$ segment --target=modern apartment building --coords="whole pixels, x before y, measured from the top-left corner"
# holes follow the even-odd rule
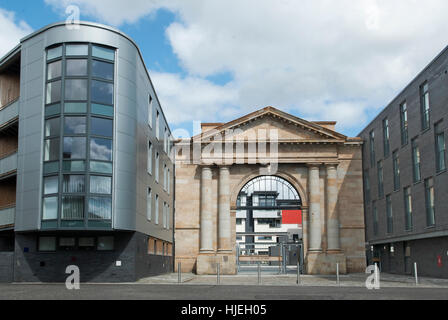
[[[139,49],[133,40],[118,30],[99,24],[83,22],[76,28],[60,23],[51,24],[22,39],[19,45],[0,59],[0,281],[65,281],[67,265],[76,265],[80,268],[81,281],[133,281],[142,277],[171,271],[173,267],[173,197],[174,165],[169,155],[171,150],[171,133]]]
[[[367,252],[369,263],[379,263],[383,271],[401,274],[412,274],[416,262],[419,275],[448,278],[448,181],[446,145],[446,139],[448,124],[448,48],[446,48],[359,134],[364,141],[363,158]]]

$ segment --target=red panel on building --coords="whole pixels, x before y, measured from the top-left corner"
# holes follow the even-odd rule
[[[282,224],[295,224],[302,225],[302,210],[282,210]]]

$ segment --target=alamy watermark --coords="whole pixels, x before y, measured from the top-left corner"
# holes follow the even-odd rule
[[[68,16],[66,20],[66,28],[69,30],[79,30],[80,28],[80,10],[78,6],[72,5],[70,5],[66,8],[65,12]]]
[[[74,265],[68,265],[66,269],[65,273],[70,275],[66,278],[65,286],[66,285],[67,290],[80,290],[80,270],[78,266]]]

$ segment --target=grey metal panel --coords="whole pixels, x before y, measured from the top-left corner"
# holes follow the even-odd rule
[[[17,170],[17,153],[15,153],[11,155],[4,158],[0,159],[0,175],[11,172]]]
[[[12,120],[18,117],[18,109],[19,104],[18,100],[16,100],[0,110],[0,127],[1,127]]]

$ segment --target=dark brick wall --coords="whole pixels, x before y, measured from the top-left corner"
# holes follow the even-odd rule
[[[12,282],[13,278],[13,268],[14,252],[0,252],[0,283],[5,283]]]

